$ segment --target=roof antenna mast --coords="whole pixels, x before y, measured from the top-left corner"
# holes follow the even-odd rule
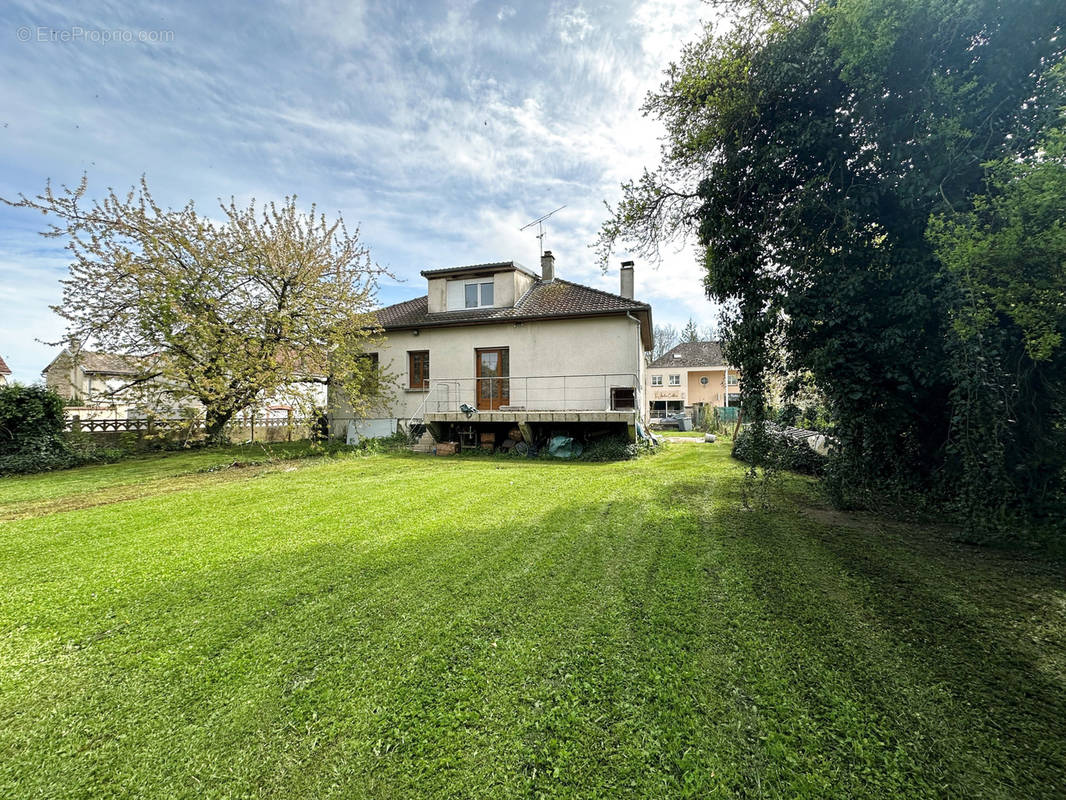
[[[534,220],[520,228],[519,231],[524,231],[537,224],[538,228],[538,233],[536,237],[539,241],[540,247],[540,255],[543,256],[544,252],[543,241],[546,233],[544,224],[547,219],[559,211],[568,206],[564,205]]]

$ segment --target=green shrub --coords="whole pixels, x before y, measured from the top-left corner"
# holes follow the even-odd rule
[[[127,450],[121,447],[96,445],[89,437],[64,433],[64,400],[52,390],[37,386],[12,385],[0,388],[0,475],[38,472],[67,468],[90,463],[106,463],[118,460],[127,454]]]
[[[648,445],[640,445],[633,443],[622,437],[611,436],[593,440],[586,445],[582,455],[576,460],[596,462],[630,460],[638,457],[648,449]]]
[[[41,471],[69,466],[76,462],[64,438],[64,408],[62,399],[56,392],[37,386],[16,385],[0,387],[0,474]]]
[[[811,448],[806,441],[788,436],[782,427],[767,422],[767,430],[770,446],[767,457],[771,466],[782,469],[813,475],[821,475],[825,469],[828,459]],[[746,426],[740,432],[734,442],[732,454],[737,459],[746,463],[753,463],[754,459],[753,426]]]
[[[0,455],[18,454],[24,451],[38,451],[54,442],[62,442],[64,425],[63,400],[56,392],[37,386],[15,385],[0,387]]]

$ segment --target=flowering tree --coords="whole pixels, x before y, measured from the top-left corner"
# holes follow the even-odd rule
[[[34,199],[23,195],[7,204],[36,210],[56,219],[42,235],[66,240],[72,259],[61,303],[53,308],[66,322],[66,340],[74,349],[93,347],[125,355],[132,371],[122,390],[161,386],[175,402],[192,401],[203,407],[208,437],[217,441],[231,418],[263,397],[282,391],[288,396],[310,398],[316,384],[331,383],[342,389],[356,409],[365,408],[377,392],[376,365],[362,356],[367,342],[377,331],[373,312],[377,277],[384,272],[374,264],[357,231],[349,232],[340,216],[331,221],[316,211],[301,212],[293,196],[257,209],[254,200],[245,207],[220,202],[221,219],[211,219],[199,213],[191,202],[176,210],[159,207],[143,180],[122,197],[110,189],[104,199],[86,203],[86,178],[76,188],[54,191],[50,184]]]

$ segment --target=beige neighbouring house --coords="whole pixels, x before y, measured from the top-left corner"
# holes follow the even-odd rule
[[[12,373],[11,369],[7,366],[2,357],[0,357],[0,386],[4,386],[8,383],[8,378]]]
[[[428,294],[378,310],[377,319],[384,332],[383,340],[372,354],[387,379],[382,402],[363,419],[355,415],[339,391],[331,399],[331,433],[338,438],[385,435],[396,431],[427,428],[437,442],[457,442],[471,447],[501,443],[509,431],[520,430],[524,441],[538,443],[557,432],[591,436],[601,433],[620,433],[634,439],[645,408],[643,397],[645,353],[652,345],[651,306],[633,299],[633,262],[623,263],[618,295],[558,278],[551,251],[543,254],[540,274],[509,261],[422,271]]]
[[[124,396],[123,388],[136,376],[136,368],[128,357],[116,354],[83,350],[76,357],[65,347],[42,372],[46,385],[71,404],[65,408],[68,419],[75,416],[83,420],[127,419],[131,406],[131,399]]]
[[[646,377],[646,393],[650,418],[657,419],[672,414],[687,411],[700,404],[716,407],[740,406],[739,372],[725,363],[719,341],[682,343],[649,364]]]
[[[81,420],[122,420],[130,418],[145,418],[149,413],[165,417],[194,416],[202,412],[202,406],[193,399],[184,397],[176,404],[162,382],[150,381],[135,390],[130,385],[138,373],[132,357],[120,354],[80,350],[76,358],[66,347],[42,372],[46,385],[70,403],[64,408],[68,420],[77,417]],[[298,383],[294,392],[288,392],[283,388],[253,408],[256,419],[285,419],[298,404],[297,396],[310,396],[319,409],[326,407],[326,388],[324,384]]]

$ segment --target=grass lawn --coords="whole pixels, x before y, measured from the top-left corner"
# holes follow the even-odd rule
[[[149,453],[128,458],[113,464],[87,466],[53,472],[0,478],[0,520],[14,516],[29,515],[71,506],[83,506],[122,499],[122,495],[137,497],[145,493],[145,486],[161,479],[193,474],[232,464],[305,456],[311,448],[308,442],[233,445],[224,447]],[[177,486],[172,482],[166,488],[172,489]]]
[[[596,464],[382,455],[199,475],[197,483],[131,462],[39,479],[37,498],[68,505],[0,524],[0,797],[697,797],[943,797],[1052,798],[1066,795],[1066,579],[1061,570],[1022,557],[952,544],[941,534],[827,512],[812,502],[807,481],[789,477],[779,507],[769,512],[740,509],[741,470],[722,445],[675,444],[660,455],[628,463]],[[103,502],[100,491],[150,478],[148,497]],[[3,479],[0,496],[24,492],[33,479]]]

